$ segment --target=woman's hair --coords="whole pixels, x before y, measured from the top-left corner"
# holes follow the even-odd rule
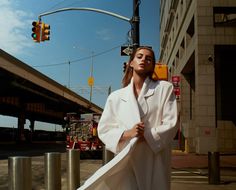
[[[151,72],[150,73],[149,77],[151,78],[152,75],[154,70],[155,62],[156,64],[155,58],[155,54],[153,50],[149,47],[145,46],[141,46],[137,48],[136,48],[130,56],[129,61],[126,65],[126,67],[123,79],[122,78],[122,83],[123,87],[126,87],[130,82],[133,75],[133,69],[130,65],[130,64],[133,60],[136,54],[139,50],[144,49],[148,50],[152,53],[153,61],[153,71]]]

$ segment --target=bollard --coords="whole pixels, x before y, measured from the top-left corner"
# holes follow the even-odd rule
[[[48,190],[61,190],[61,154],[56,152],[52,153],[45,153],[44,159],[45,169],[45,189]]]
[[[80,151],[75,149],[71,149],[67,151],[67,163],[68,161],[67,170],[67,190],[73,190],[77,189],[80,185]]]
[[[220,184],[220,156],[219,152],[208,152],[208,180],[209,184]]]
[[[32,190],[32,177],[31,158],[29,157],[19,156],[17,157],[9,157],[8,160],[8,174],[9,190]]]
[[[110,152],[112,151],[106,150],[105,145],[103,145],[103,165],[107,164],[108,162],[114,158],[114,153]]]

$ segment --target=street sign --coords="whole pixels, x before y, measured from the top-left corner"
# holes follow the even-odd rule
[[[172,76],[172,83],[174,87],[174,92],[177,100],[181,99],[180,98],[180,93],[181,95],[180,88],[180,76]]]
[[[130,46],[121,46],[121,56],[130,56],[132,54],[133,50],[134,49]]]
[[[94,84],[94,78],[92,76],[88,78],[88,84],[89,86],[93,86]]]

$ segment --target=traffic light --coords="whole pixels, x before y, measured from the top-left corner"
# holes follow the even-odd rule
[[[155,66],[155,67],[152,77],[153,80],[168,80],[168,66],[165,64],[157,63]]]
[[[41,25],[42,30],[41,37],[41,41],[49,41],[50,39],[50,35],[49,37],[50,33],[50,25],[46,24],[42,22]]]
[[[38,21],[33,21],[32,24],[32,32],[33,32],[31,36],[32,36],[33,40],[38,43],[40,42],[40,31],[41,27],[40,26],[40,22]]]
[[[123,64],[123,72],[125,73],[127,65],[127,63],[125,61]]]

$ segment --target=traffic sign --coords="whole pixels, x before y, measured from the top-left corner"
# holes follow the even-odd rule
[[[92,76],[88,78],[88,84],[89,86],[93,86],[94,84],[94,78]]]
[[[131,46],[121,46],[121,56],[130,56],[131,55],[133,51],[133,47]]]

